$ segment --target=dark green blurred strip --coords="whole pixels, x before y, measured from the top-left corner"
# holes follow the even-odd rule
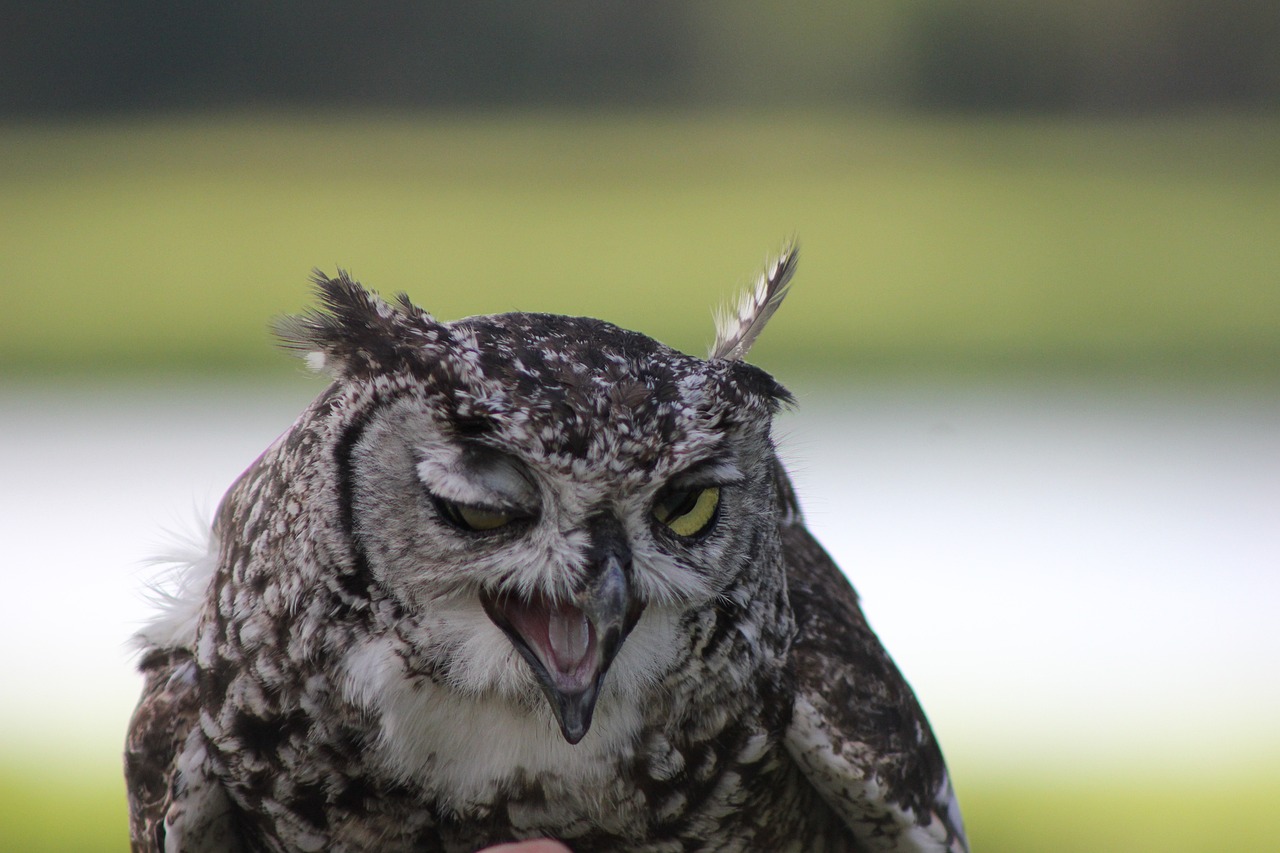
[[[889,118],[827,113],[627,114],[604,116],[540,112],[409,117],[363,114],[239,115],[0,126],[0,258],[0,375],[279,373],[297,368],[270,344],[269,318],[309,304],[308,271],[343,266],[376,290],[402,291],[443,318],[520,309],[594,315],[700,353],[712,336],[709,308],[749,281],[788,235],[799,234],[804,252],[793,294],[752,357],[777,370],[857,375],[884,373],[1041,373],[1277,378],[1280,337],[1280,119],[1260,117],[1200,116],[1118,120]]]

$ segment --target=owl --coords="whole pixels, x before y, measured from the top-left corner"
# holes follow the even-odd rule
[[[441,323],[401,295],[387,302],[346,275],[315,277],[323,308],[281,323],[282,339],[333,382],[233,484],[218,508],[207,539],[139,638],[145,687],[127,736],[125,763],[134,851],[471,851],[516,839],[556,838],[575,851],[966,851],[967,840],[942,755],[916,699],[866,622],[852,587],[808,531],[771,437],[772,418],[793,399],[777,380],[743,359],[786,292],[798,257],[790,246],[718,323],[715,341],[705,361],[596,319],[516,312]]]

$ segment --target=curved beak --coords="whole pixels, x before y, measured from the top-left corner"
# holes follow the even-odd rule
[[[639,619],[644,606],[633,594],[631,579],[631,554],[617,520],[610,515],[590,526],[591,542],[587,580],[569,601],[553,601],[539,595],[527,600],[510,596],[482,595],[482,603],[488,616],[505,633],[532,668],[568,743],[577,744],[588,732],[604,678],[625,639]]]

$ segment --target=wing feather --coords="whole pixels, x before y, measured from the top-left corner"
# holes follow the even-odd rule
[[[240,835],[239,817],[221,784],[210,773],[198,725],[200,702],[196,665],[188,649],[155,649],[146,654],[140,666],[146,678],[142,697],[131,721],[125,747],[125,772],[129,803],[131,849],[136,853],[173,853],[237,853],[245,848]]]
[[[188,651],[168,649],[150,651],[143,660],[140,667],[145,677],[143,694],[131,720],[125,746],[125,773],[129,799],[131,845],[135,853],[157,853],[164,850],[164,819],[171,801],[171,781],[176,761],[197,721],[198,703],[194,664]]]
[[[787,483],[783,491],[782,533],[787,560],[789,592],[797,623],[797,637],[791,653],[797,697],[787,737],[787,748],[811,783],[848,826],[862,847],[874,851],[937,851],[966,853],[968,847],[959,810],[939,746],[913,693],[866,622],[853,589],[826,552],[805,529]]]

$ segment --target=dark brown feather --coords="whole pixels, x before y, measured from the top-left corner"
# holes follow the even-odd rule
[[[783,513],[782,536],[788,572],[788,586],[798,634],[790,652],[796,692],[818,709],[826,735],[841,754],[862,756],[866,763],[858,769],[879,782],[881,796],[859,802],[849,799],[830,803],[861,839],[872,825],[880,837],[899,832],[892,810],[911,812],[920,827],[941,820],[948,850],[967,850],[965,835],[952,801],[943,756],[916,697],[866,621],[853,586],[802,523],[792,490],[779,464]]]
[[[164,849],[164,820],[170,799],[170,780],[173,776],[175,760],[198,718],[198,694],[195,681],[195,668],[190,654],[182,650],[156,650],[147,655],[140,666],[145,678],[143,694],[131,719],[125,747],[125,775],[130,797],[130,831],[131,849],[137,853],[161,853]]]

